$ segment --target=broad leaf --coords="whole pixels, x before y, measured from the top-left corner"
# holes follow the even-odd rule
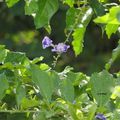
[[[63,98],[68,101],[73,102],[74,98],[74,88],[70,80],[66,78],[67,79],[62,80],[60,86],[60,91]]]
[[[14,64],[18,63],[17,64],[19,63],[20,64],[24,63],[27,58],[26,57],[24,53],[18,52],[8,52],[4,62],[6,62],[4,63],[10,62]]]
[[[105,70],[99,73],[96,73],[92,74],[90,81],[91,89],[92,94],[98,104],[98,105],[103,106],[108,102],[112,91],[112,89],[114,86],[114,79],[112,75],[106,71]]]
[[[9,84],[6,76],[3,72],[1,75],[0,73],[0,101],[5,95],[5,90],[9,88]]]
[[[31,66],[32,79],[36,86],[38,86],[39,89],[41,94],[45,100],[46,99],[48,101],[52,100],[51,99],[52,94],[54,90],[55,81],[52,79],[51,78],[47,72],[40,70],[41,69],[36,66],[32,65]]]
[[[7,6],[10,7],[11,7],[19,1],[21,0],[6,0]]]
[[[46,25],[48,25],[49,22],[51,18],[55,13],[58,9],[58,0],[53,0],[55,1],[51,0],[46,0],[42,1],[44,0],[39,0],[37,4],[38,4],[38,7],[39,9],[36,14],[34,20],[36,28],[40,28]]]

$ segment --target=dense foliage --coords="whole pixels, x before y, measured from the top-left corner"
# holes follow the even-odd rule
[[[51,51],[54,55],[54,60],[51,66],[43,62],[44,57],[41,56],[32,60],[27,57],[25,53],[9,51],[4,45],[0,45],[0,109],[2,114],[0,114],[0,119],[5,120],[12,120],[16,119],[21,120],[98,120],[119,120],[120,116],[120,72],[114,73],[110,73],[109,70],[114,62],[120,55],[120,39],[118,45],[112,52],[112,56],[109,61],[105,64],[105,68],[100,72],[96,72],[89,76],[81,72],[74,72],[74,69],[70,65],[65,67],[63,71],[61,72],[56,71],[55,67],[56,67],[58,61],[62,54],[66,54],[67,50],[72,46],[76,57],[82,52],[84,44],[84,39],[86,30],[89,23],[93,22],[101,28],[102,34],[106,33],[109,39],[113,33],[115,34],[120,33],[120,10],[119,1],[113,2],[106,0],[25,0],[24,3],[25,14],[33,17],[35,25],[37,29],[44,27],[50,35],[51,31],[50,20],[57,11],[60,5],[64,5],[67,9],[66,16],[66,25],[65,32],[66,38],[63,42],[55,44],[50,38],[46,36],[43,38],[42,45],[43,49],[47,49],[48,47],[52,47]],[[7,7],[12,7],[21,0],[6,0]]]

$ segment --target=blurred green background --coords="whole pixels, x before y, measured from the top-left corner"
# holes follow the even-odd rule
[[[2,44],[6,45],[6,48],[11,50],[14,51],[18,51],[25,52],[30,59],[32,59],[36,57],[42,56],[46,57],[45,58],[43,62],[49,63],[50,67],[53,61],[53,57],[56,53],[51,53],[51,51],[49,48],[44,50],[42,48],[41,42],[44,36],[48,35],[47,31],[44,28],[36,30],[34,24],[32,17],[28,16],[25,15],[24,10],[24,1],[21,1],[18,3],[13,7],[8,9],[5,3],[1,2],[0,5],[0,44]],[[58,71],[61,71],[68,65],[74,68],[74,71],[79,71],[83,72],[87,74],[90,74],[97,71],[101,71],[104,67],[105,64],[111,56],[111,52],[117,45],[120,35],[117,33],[116,35],[112,35],[111,39],[109,41],[105,33],[103,36],[100,27],[95,24],[95,23],[91,21],[87,28],[86,35],[85,33],[84,48],[82,54],[77,57],[75,57],[74,53],[71,46],[67,53],[62,54],[61,58],[59,60],[55,69]],[[53,17],[50,22],[52,29],[51,35],[49,36],[54,42],[55,43],[63,42],[66,38],[64,33],[65,25],[65,18],[68,7],[61,4],[59,9],[58,11]],[[119,60],[120,59],[116,60],[112,67],[110,71],[113,72],[117,72],[120,67]],[[69,39],[69,40],[71,44],[72,38]],[[94,18],[96,16],[93,16],[93,20]]]

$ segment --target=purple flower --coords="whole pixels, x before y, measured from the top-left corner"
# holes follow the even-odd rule
[[[99,120],[106,120],[106,117],[102,114],[98,113],[100,114],[98,114],[94,117]]]
[[[63,52],[67,52],[67,49],[71,47],[70,46],[63,43],[59,43],[57,46],[56,44],[52,50],[52,52],[63,53]]]
[[[43,49],[44,49],[51,46],[52,45],[52,41],[49,37],[45,36],[42,41],[42,45]]]

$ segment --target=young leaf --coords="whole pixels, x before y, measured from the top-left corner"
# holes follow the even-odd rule
[[[75,30],[73,34],[73,42],[72,43],[74,51],[76,56],[80,54],[82,52],[83,46],[83,41],[84,37],[85,29],[84,27],[82,27],[75,29]]]
[[[72,41],[73,49],[74,51],[76,56],[80,54],[82,52],[83,46],[84,36],[86,29],[86,28],[90,21],[93,14],[93,12],[91,8],[88,8],[88,9],[84,11],[84,16],[83,14],[80,18],[80,15],[81,14],[77,15],[77,17],[75,21],[77,21],[75,25],[74,24],[75,29],[74,27],[73,38],[73,43]],[[77,10],[76,12],[72,15],[77,14]],[[72,19],[71,23],[75,22],[74,21]],[[80,19],[82,20],[79,20]]]
[[[51,18],[55,13],[58,9],[58,0],[53,0],[55,1],[51,0],[46,0],[42,1],[44,0],[39,0],[37,4],[38,4],[38,7],[39,9],[36,14],[34,20],[36,28],[40,28],[48,24]]]
[[[26,109],[37,106],[39,105],[39,101],[38,101],[34,99],[30,99],[30,100],[26,98],[23,98],[21,104],[22,109]]]
[[[71,7],[73,7],[75,1],[73,0],[63,0],[63,3],[65,3],[69,5]]]
[[[110,38],[112,34],[112,33],[116,33],[116,32],[118,29],[119,25],[113,24],[107,24],[105,28],[106,32],[107,35],[109,39],[110,39]]]
[[[97,101],[98,105],[103,106],[107,103],[110,97],[111,93],[112,87],[114,87],[114,79],[112,75],[106,71],[105,70],[99,73],[96,73],[92,74],[90,81],[91,89],[92,94],[96,101]]]
[[[20,0],[6,0],[7,6],[10,7],[11,7],[19,1]]]

